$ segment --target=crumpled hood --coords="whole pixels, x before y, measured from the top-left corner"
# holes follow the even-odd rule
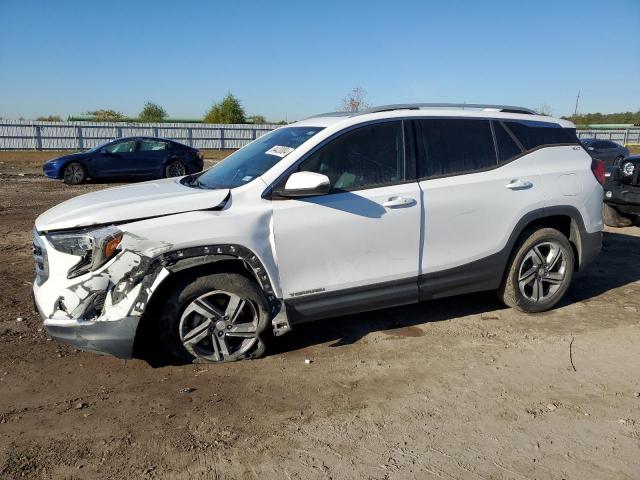
[[[37,218],[35,223],[37,231],[46,231],[79,228],[95,225],[127,221],[190,211],[210,209],[220,206],[230,193],[228,189],[213,190],[193,188],[183,185],[175,178],[165,179],[106,189],[78,196],[62,203],[46,211]]]

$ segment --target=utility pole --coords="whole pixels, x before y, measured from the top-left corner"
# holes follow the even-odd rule
[[[577,95],[576,100],[574,112],[574,116],[576,116],[578,111],[578,107],[580,95],[580,90]]]

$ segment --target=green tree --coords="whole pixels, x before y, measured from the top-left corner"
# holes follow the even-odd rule
[[[164,121],[168,114],[165,109],[161,106],[153,102],[147,101],[144,106],[143,110],[139,114],[138,118],[140,122],[151,123],[159,123]]]
[[[92,121],[99,122],[113,122],[122,121],[126,118],[122,113],[114,110],[106,109],[99,109],[101,110],[90,111],[85,114],[92,116]]]
[[[46,116],[42,116],[37,118],[38,121],[60,122],[62,121],[61,117],[57,115],[50,115]]]
[[[240,124],[245,123],[246,119],[245,112],[239,100],[232,94],[228,93],[220,103],[214,102],[204,118],[204,123],[231,124]]]
[[[567,117],[562,117],[569,120],[570,120],[577,125],[605,124],[640,124],[640,109],[636,112],[623,112],[604,114],[599,112],[574,115]]]
[[[266,124],[268,123],[265,117],[261,115],[254,115],[246,118],[247,123],[256,124]]]

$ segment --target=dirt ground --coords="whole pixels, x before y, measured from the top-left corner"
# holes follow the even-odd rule
[[[231,364],[152,368],[141,360],[126,361],[84,353],[47,339],[30,304],[30,284],[35,274],[30,251],[31,228],[37,215],[64,199],[109,185],[70,187],[40,176],[41,161],[53,154],[0,153],[0,478],[111,479],[129,478],[296,479],[587,479],[640,479],[640,227],[606,231],[604,249],[597,261],[577,277],[562,304],[552,312],[529,316],[503,307],[489,292],[331,320],[303,327],[278,340],[268,358]]]

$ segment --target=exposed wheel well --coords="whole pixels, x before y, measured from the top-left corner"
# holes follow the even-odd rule
[[[162,308],[163,300],[167,298],[167,294],[179,284],[188,278],[195,278],[199,276],[217,273],[236,273],[244,276],[260,285],[255,275],[242,259],[225,259],[194,266],[171,273],[154,291],[141,317],[136,333],[134,343],[134,356],[137,358],[145,358],[149,355],[150,349],[154,348],[153,344],[149,344],[148,340],[153,338],[154,333],[153,328],[160,308]]]

